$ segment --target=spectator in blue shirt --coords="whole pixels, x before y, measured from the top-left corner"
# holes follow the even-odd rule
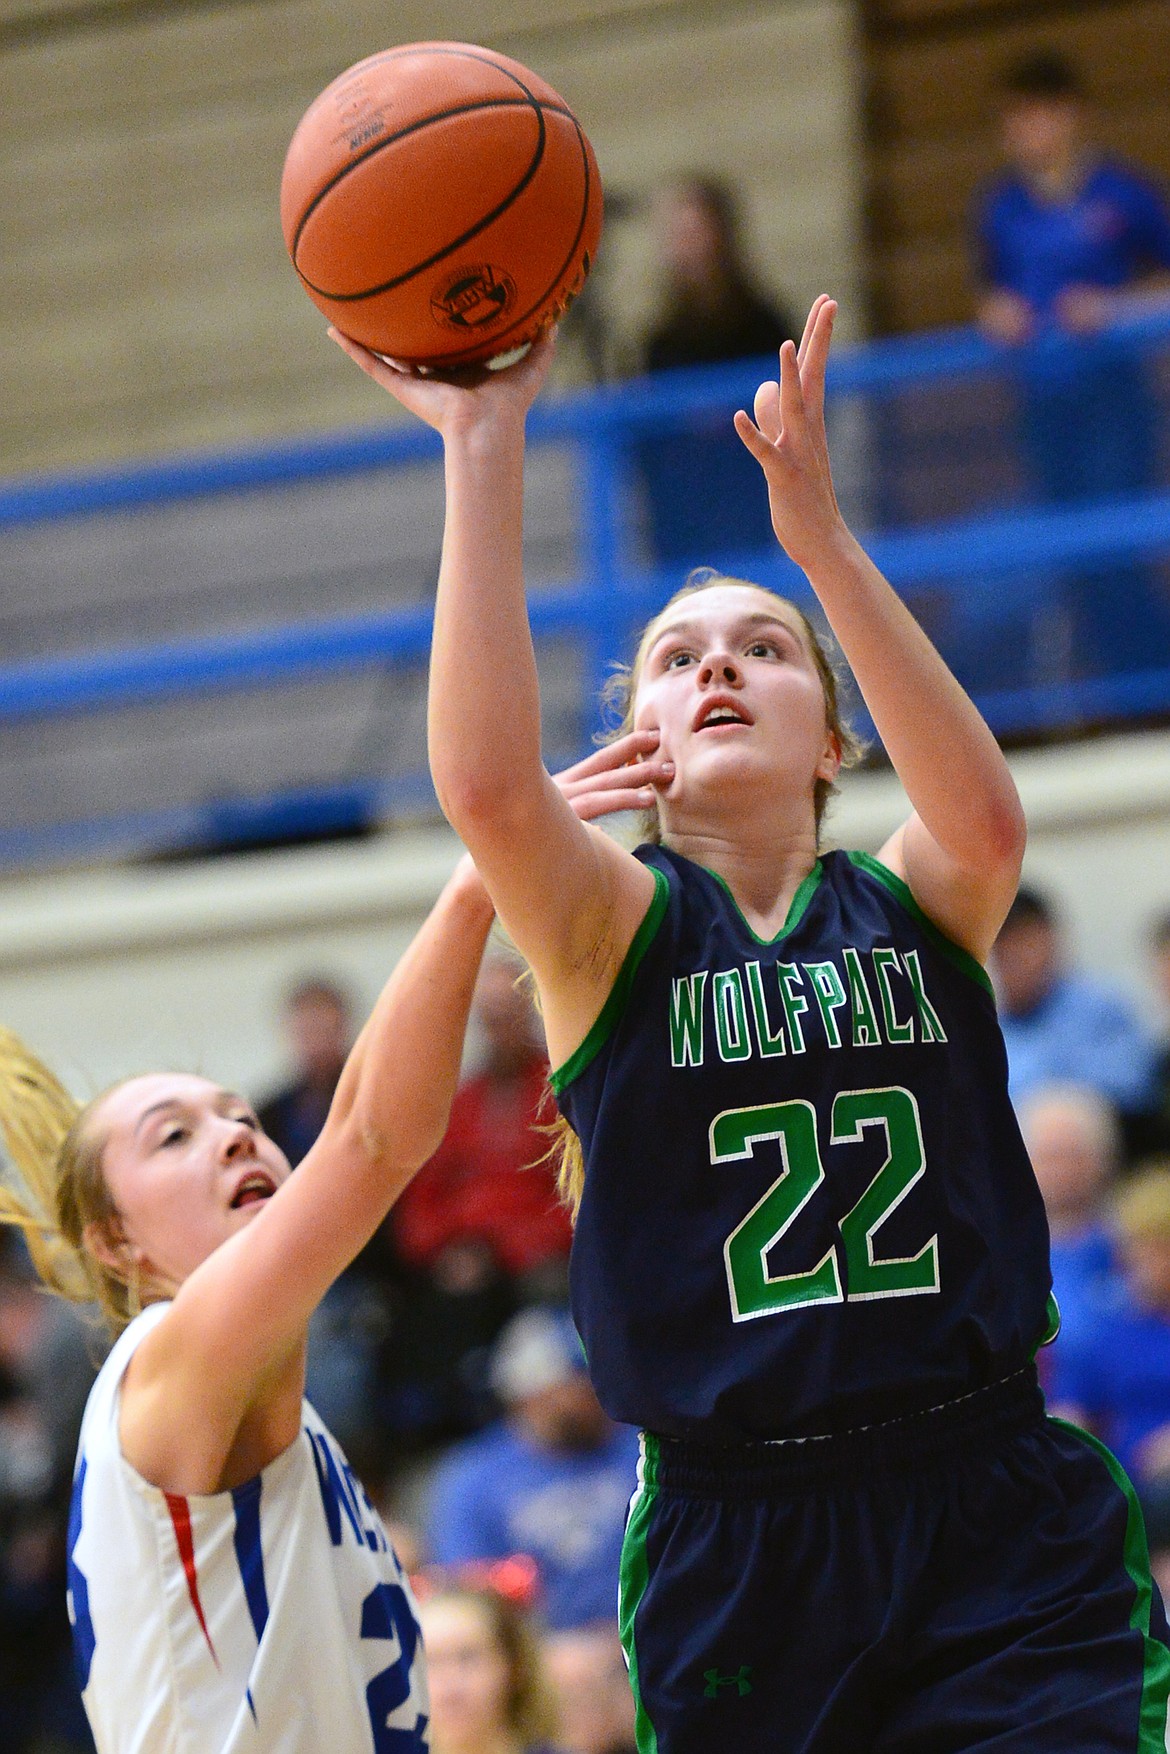
[[[539,1608],[548,1627],[557,1630],[616,1620],[620,1552],[626,1511],[636,1483],[637,1435],[631,1428],[615,1426],[602,1411],[587,1377],[580,1343],[567,1313],[534,1307],[515,1316],[500,1336],[493,1354],[492,1380],[507,1417],[451,1452],[437,1475],[430,1507],[428,1543],[433,1560],[443,1568],[525,1553],[536,1561],[540,1582]]]
[[[1134,1009],[1122,994],[1103,982],[1067,968],[1058,922],[1051,904],[1038,890],[1022,885],[997,938],[991,958],[1009,1064],[1009,1089],[1017,1107],[1029,1094],[1048,1084],[1077,1084],[1098,1092],[1126,1117],[1146,1115],[1153,1100],[1155,1049]]]
[[[1120,1164],[1121,1134],[1112,1105],[1097,1092],[1081,1085],[1039,1085],[1021,1102],[1019,1116],[1022,1133],[1044,1202],[1050,1230],[1053,1289],[1062,1317],[1058,1339],[1038,1360],[1043,1371],[1054,1369],[1056,1360],[1116,1291],[1119,1269],[1110,1222],[1110,1193]]]
[[[1136,293],[1170,285],[1170,213],[1160,189],[1138,169],[1100,152],[1089,139],[1086,99],[1077,72],[1062,55],[1039,51],[1019,62],[1003,80],[1002,139],[1007,168],[979,193],[975,216],[980,325],[991,338],[1016,349],[1024,447],[1035,490],[1048,502],[1139,494],[1153,485],[1157,456],[1156,407],[1141,359],[1108,329],[1111,320]],[[1070,602],[1074,669],[1138,668],[1152,641],[1170,632],[1168,608],[1143,568],[1132,567],[1079,578]]]
[[[1164,1579],[1170,1543],[1170,1162],[1162,1160],[1134,1174],[1122,1187],[1115,1204],[1115,1222],[1125,1281],[1101,1302],[1092,1323],[1082,1328],[1059,1355],[1049,1402],[1088,1427],[1110,1446],[1132,1479],[1144,1507],[1151,1547],[1161,1550],[1155,1570]]]

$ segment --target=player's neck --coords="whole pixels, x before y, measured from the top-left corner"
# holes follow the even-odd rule
[[[778,831],[776,825],[754,825],[745,831],[743,823],[737,824],[734,834],[724,834],[716,829],[671,831],[666,840],[671,849],[717,874],[727,886],[751,929],[761,938],[772,939],[783,929],[796,893],[815,866],[818,858],[815,825],[810,814],[807,822]]]

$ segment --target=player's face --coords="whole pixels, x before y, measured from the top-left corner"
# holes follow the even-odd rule
[[[704,799],[726,801],[727,787],[745,781],[775,789],[778,777],[790,782],[784,789],[812,801],[815,780],[835,778],[840,758],[836,740],[827,726],[824,690],[817,665],[798,620],[768,594],[749,585],[716,585],[677,602],[662,618],[643,664],[635,699],[634,726],[659,730],[659,755],[675,762],[675,779],[663,795],[665,824],[673,801],[701,807]]]
[[[468,1750],[493,1743],[508,1729],[508,1698],[511,1682],[508,1660],[495,1640],[484,1611],[476,1601],[442,1596],[420,1607],[420,1620],[426,1652],[433,1735],[436,1745]]]
[[[129,1080],[109,1093],[92,1118],[103,1139],[102,1169],[119,1217],[121,1267],[135,1266],[145,1287],[172,1291],[225,1240],[248,1225],[290,1173],[284,1153],[262,1131],[252,1109],[242,1097],[198,1076],[155,1074]]]

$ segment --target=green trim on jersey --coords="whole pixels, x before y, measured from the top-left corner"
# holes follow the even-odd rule
[[[1058,1336],[1062,1325],[1061,1312],[1054,1292],[1050,1290],[1047,1301],[1045,1329],[1032,1354],[1033,1362],[1039,1350],[1053,1343]]]
[[[778,943],[795,929],[806,910],[823,876],[823,863],[818,859],[793,896],[784,924],[774,938],[768,939],[759,936],[749,924],[727,882],[722,876],[705,866],[699,866],[713,877],[727,895],[744,928],[756,944],[763,946],[771,946]]]
[[[846,855],[852,864],[866,871],[885,887],[923,929],[932,943],[955,966],[981,986],[994,998],[994,988],[986,969],[968,952],[943,933],[920,907],[908,885],[891,870],[870,854],[851,850]]]
[[[669,899],[669,879],[656,867],[647,867],[654,877],[655,889],[647,910],[636,932],[605,1003],[583,1041],[561,1066],[550,1074],[550,1086],[556,1095],[584,1072],[615,1028],[625,1007],[636,972],[664,917]]]
[[[638,1754],[658,1754],[657,1734],[647,1712],[641,1695],[634,1629],[635,1616],[649,1581],[649,1568],[646,1539],[658,1493],[658,1438],[643,1432],[639,1484],[633,1499],[621,1550],[618,1605],[620,1638],[626,1655],[630,1684],[635,1703],[635,1735]]]
[[[1167,1747],[1167,1713],[1170,1702],[1170,1650],[1150,1634],[1152,1581],[1143,1515],[1134,1488],[1118,1459],[1099,1439],[1063,1419],[1049,1416],[1050,1422],[1083,1442],[1100,1457],[1127,1505],[1127,1521],[1123,1549],[1123,1563],[1136,1589],[1129,1625],[1143,1637],[1143,1673],[1136,1754],[1165,1754]]]

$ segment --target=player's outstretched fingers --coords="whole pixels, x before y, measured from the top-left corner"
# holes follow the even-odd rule
[[[826,303],[832,302],[829,295],[822,293],[814,300],[808,314],[797,353],[798,365],[803,365],[822,310]]]
[[[780,372],[779,399],[782,436],[797,443],[804,438],[807,424],[807,416],[796,345],[787,340],[780,349]]]
[[[809,338],[808,346],[800,371],[807,418],[822,433],[824,428],[824,400],[827,365],[837,308],[836,302],[824,296],[819,304],[817,319]]]
[[[759,429],[749,414],[741,409],[734,414],[733,422],[736,432],[749,451],[766,471],[775,451],[775,445]]]

